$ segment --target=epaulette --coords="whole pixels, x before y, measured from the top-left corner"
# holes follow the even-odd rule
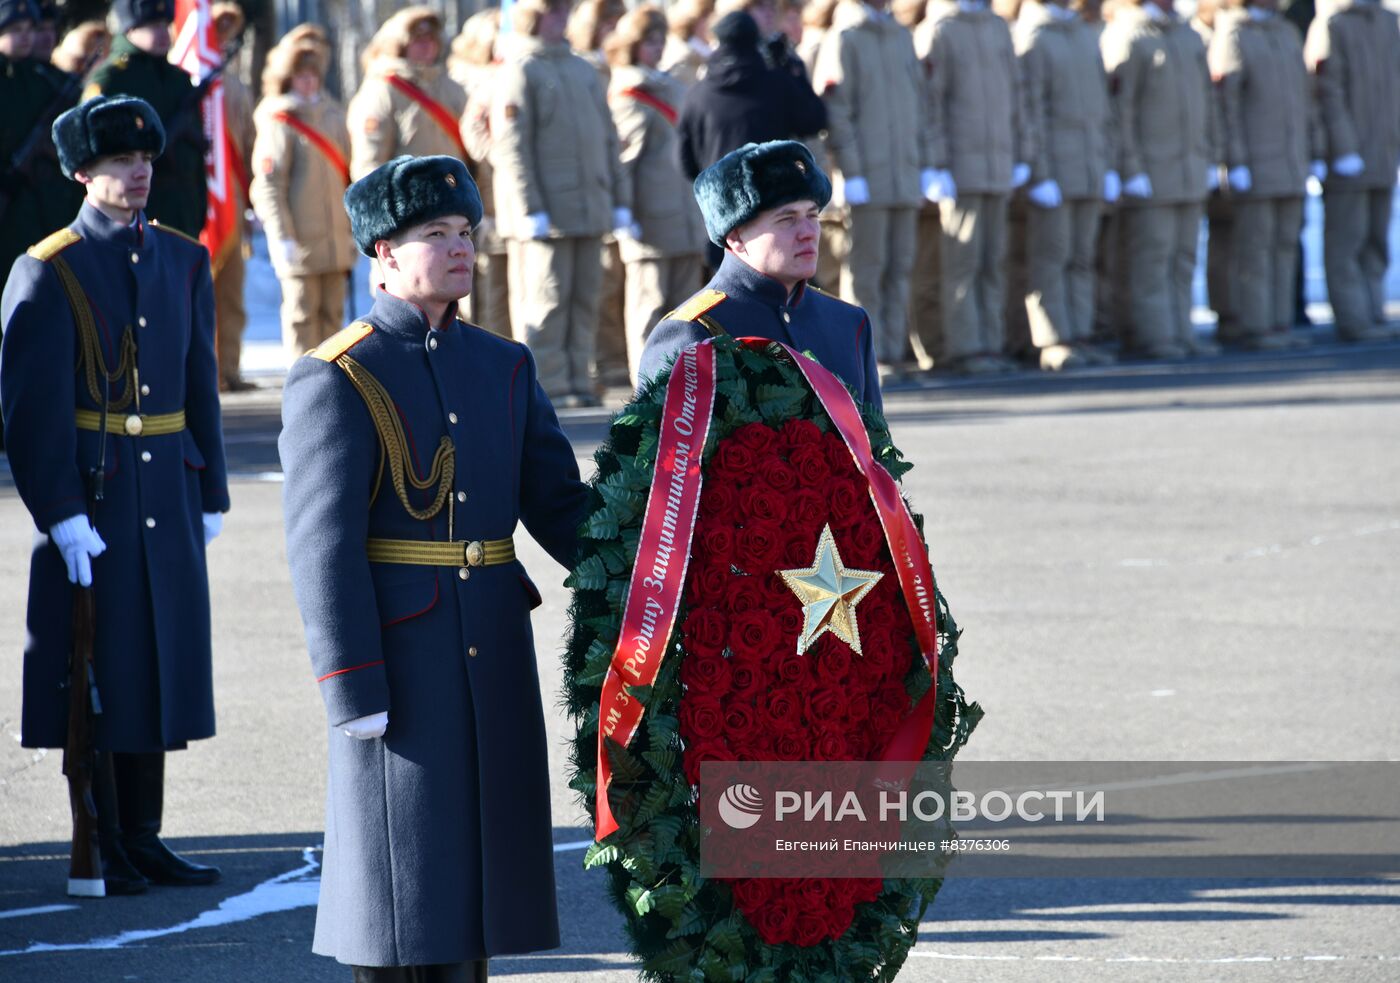
[[[54,232],[27,250],[28,255],[43,262],[47,262],[62,251],[81,240],[81,236],[69,228],[65,227]]]
[[[148,223],[151,228],[160,230],[160,231],[178,236],[193,244],[203,247],[203,245],[197,238],[172,227],[165,226],[161,224],[156,220],[152,220]]]
[[[373,332],[373,326],[366,322],[357,321],[340,331],[306,354],[311,357],[328,362],[333,362]]]
[[[721,291],[710,289],[706,289],[701,291],[673,311],[665,315],[664,320],[694,321],[725,300],[727,295]]]

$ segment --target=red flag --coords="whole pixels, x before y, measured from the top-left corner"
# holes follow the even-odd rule
[[[208,186],[208,204],[205,224],[198,238],[210,252],[212,272],[217,273],[232,250],[240,246],[240,227],[239,202],[234,182],[236,170],[225,122],[224,90],[221,78],[209,88],[202,107],[204,131],[208,148],[205,161]],[[168,59],[189,73],[194,81],[202,80],[220,64],[222,55],[210,9],[210,0],[175,0],[174,39]]]

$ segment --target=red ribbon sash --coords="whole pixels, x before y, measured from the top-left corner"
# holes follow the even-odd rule
[[[469,158],[461,137],[459,123],[455,115],[412,82],[393,74],[386,74],[385,78],[392,86],[421,106],[453,142],[459,157],[465,163]]]
[[[280,111],[271,115],[275,120],[291,128],[303,136],[325,156],[335,168],[347,186],[350,182],[350,171],[348,162],[338,146],[327,136],[288,112]]]
[[[632,98],[655,109],[673,126],[677,123],[678,117],[676,109],[664,101],[640,88],[629,88],[621,91],[620,95]]]

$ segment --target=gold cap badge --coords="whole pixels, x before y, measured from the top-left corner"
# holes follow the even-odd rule
[[[134,119],[135,128],[139,130],[144,129],[145,125],[144,118],[138,115]]]
[[[456,187],[457,183],[456,179],[454,175],[449,173],[445,177],[446,184],[450,187]]]

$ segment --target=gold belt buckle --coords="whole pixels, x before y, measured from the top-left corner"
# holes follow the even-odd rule
[[[124,430],[127,435],[135,437],[140,436],[144,428],[144,424],[142,418],[136,414],[131,414],[125,417],[124,426]]]
[[[464,558],[467,565],[474,567],[483,565],[485,555],[485,550],[481,541],[471,541],[466,544],[464,550]]]

